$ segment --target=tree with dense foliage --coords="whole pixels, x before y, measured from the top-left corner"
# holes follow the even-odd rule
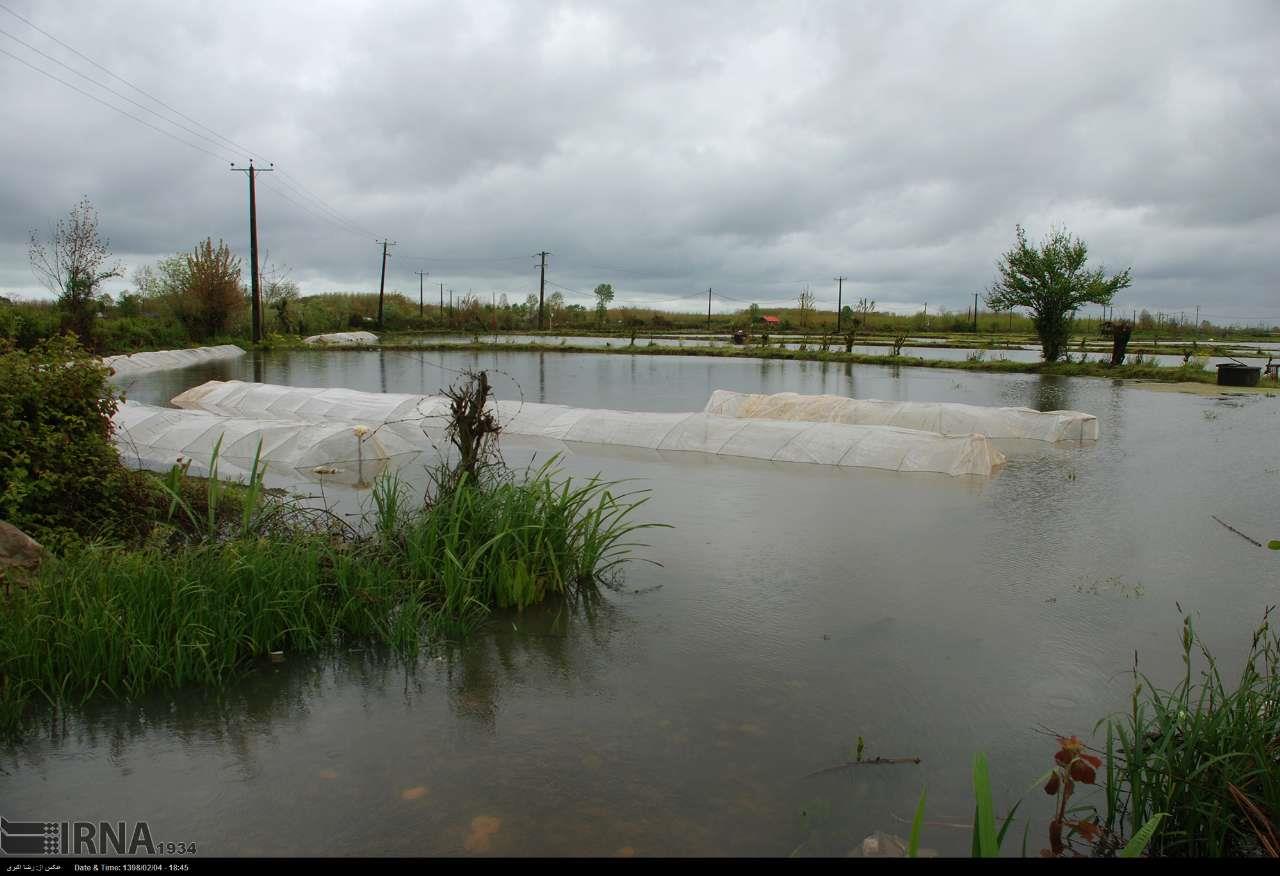
[[[997,262],[997,278],[986,294],[986,302],[993,310],[1006,311],[1019,307],[1030,309],[1046,362],[1056,362],[1066,349],[1072,319],[1079,308],[1087,304],[1110,305],[1116,292],[1131,285],[1130,267],[1108,278],[1103,267],[1088,269],[1088,245],[1063,229],[1053,229],[1039,246],[1029,244],[1023,226],[1016,226],[1016,245]]]
[[[183,258],[180,276],[173,278],[181,290],[178,308],[179,317],[193,337],[203,340],[224,332],[234,317],[245,304],[244,291],[241,284],[241,261],[222,240],[215,248],[209,238]]]
[[[33,272],[42,283],[58,296],[58,303],[65,316],[65,327],[75,332],[84,345],[92,345],[93,321],[98,311],[97,289],[104,280],[122,275],[122,267],[106,265],[110,258],[109,241],[99,234],[97,212],[85,196],[65,220],[60,220],[52,231],[49,242],[45,243],[37,231],[30,231],[29,258]]]
[[[594,290],[594,294],[597,300],[596,313],[598,323],[602,325],[606,321],[609,303],[613,301],[614,297],[614,291],[611,284],[598,284]]]

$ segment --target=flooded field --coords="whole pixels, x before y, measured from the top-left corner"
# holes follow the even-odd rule
[[[632,344],[628,338],[580,335],[546,336],[499,334],[411,335],[395,339],[395,343],[428,345],[484,343],[497,346],[510,345],[542,344],[549,347],[561,346],[626,348]],[[909,344],[901,349],[901,356],[929,359],[961,361],[975,357],[990,361],[1039,362],[1043,356],[1037,344],[993,348],[941,346],[947,339],[908,338]],[[731,337],[721,335],[692,335],[683,337],[656,333],[636,335],[635,346],[643,347],[651,345],[687,348],[732,346]],[[1267,344],[1242,344],[1232,357],[1214,356],[1205,358],[1205,368],[1212,369],[1221,363],[1237,361],[1252,365],[1266,364]],[[772,336],[771,346],[795,350],[819,350],[821,345],[821,335],[802,336],[777,334]],[[882,344],[855,344],[851,352],[862,355],[883,356],[892,354],[892,347]],[[1183,364],[1183,355],[1171,354],[1145,354],[1144,361],[1164,366],[1179,366]],[[1091,361],[1110,361],[1110,349],[1093,344],[1082,354]],[[844,344],[832,334],[829,347],[830,351],[844,352]],[[1190,347],[1189,342],[1160,342],[1177,345],[1179,350]],[[1083,352],[1074,348],[1069,351],[1073,359],[1079,359]],[[1137,357],[1131,354],[1126,361],[1133,362]]]
[[[32,817],[149,820],[156,838],[198,842],[201,854],[324,855],[573,854],[844,855],[876,829],[904,835],[922,785],[930,792],[925,845],[951,854],[968,851],[971,810],[969,763],[977,750],[990,756],[999,809],[1025,794],[1035,851],[1052,801],[1029,784],[1047,769],[1055,746],[1044,729],[1088,735],[1097,719],[1127,704],[1135,649],[1145,671],[1167,681],[1179,671],[1179,603],[1224,662],[1239,656],[1263,607],[1280,599],[1280,554],[1255,547],[1210,519],[1213,513],[1262,541],[1280,537],[1280,398],[1155,392],[1114,381],[781,361],[486,351],[366,352],[289,351],[131,378],[129,398],[158,403],[211,378],[396,392],[436,392],[464,368],[488,369],[502,398],[646,411],[698,410],[715,389],[1074,409],[1098,415],[1102,438],[1092,446],[1006,445],[1010,463],[992,480],[849,470],[576,445],[508,448],[512,464],[559,449],[569,472],[632,479],[653,492],[643,516],[674,528],[648,532],[647,558],[590,603],[501,616],[465,646],[436,648],[408,662],[370,650],[265,665],[222,693],[182,691],[127,704],[94,706],[0,753],[0,795],[5,811]],[[861,736],[868,756],[920,756],[922,763],[812,773],[849,760]],[[328,497],[355,509],[364,494]]]

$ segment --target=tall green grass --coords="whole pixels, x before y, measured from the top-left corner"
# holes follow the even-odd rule
[[[563,478],[550,462],[521,481],[507,480],[483,487],[464,481],[426,506],[410,507],[403,485],[387,478],[375,489],[375,519],[368,535],[295,525],[257,526],[258,514],[246,509],[229,532],[214,510],[202,516],[188,507],[175,489],[170,513],[190,515],[195,539],[130,548],[100,542],[78,544],[44,562],[35,577],[0,604],[0,731],[16,732],[37,703],[59,708],[99,695],[128,699],[160,687],[221,684],[272,651],[309,652],[355,640],[376,640],[413,654],[424,639],[460,637],[475,629],[492,609],[523,608],[551,597],[571,597],[593,587],[631,555],[631,534],[650,525],[630,522],[645,498],[598,479],[579,483]],[[251,485],[248,494],[258,506],[261,490]]]
[[[1225,679],[1216,660],[1198,639],[1190,619],[1185,618],[1182,633],[1183,678],[1170,689],[1162,689],[1134,667],[1135,686],[1128,715],[1107,720],[1107,828],[1135,833],[1157,813],[1167,813],[1150,839],[1153,853],[1168,856],[1227,856],[1277,852],[1275,836],[1280,819],[1280,641],[1267,616],[1255,631],[1243,669],[1236,680]]]

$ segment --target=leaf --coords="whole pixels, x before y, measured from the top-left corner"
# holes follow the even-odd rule
[[[978,857],[997,857],[999,849],[986,756],[980,753],[975,756],[973,767],[973,779],[976,802],[974,833],[974,844],[978,851]]]
[[[1157,813],[1142,826],[1119,853],[1117,857],[1126,858],[1136,858],[1142,855],[1166,813]]]
[[[1268,542],[1268,547],[1273,550],[1280,550],[1280,539],[1273,539]]]
[[[907,851],[907,858],[917,858],[924,816],[927,788],[922,790],[913,820]]]
[[[1014,805],[1005,818],[999,830],[996,840],[997,851],[1003,844],[1004,838],[1020,805],[1021,801],[1019,800]]]

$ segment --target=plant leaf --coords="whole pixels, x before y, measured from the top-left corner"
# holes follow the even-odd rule
[[[1126,858],[1136,858],[1142,855],[1166,813],[1157,813],[1142,826],[1119,853],[1117,857]]]
[[[927,788],[922,790],[913,820],[907,851],[907,858],[914,858],[918,856],[918,852],[925,808]]]
[[[981,857],[997,857],[999,849],[986,756],[980,753],[975,756],[973,767],[973,779],[976,802],[976,809],[974,830],[975,834],[975,844]]]

